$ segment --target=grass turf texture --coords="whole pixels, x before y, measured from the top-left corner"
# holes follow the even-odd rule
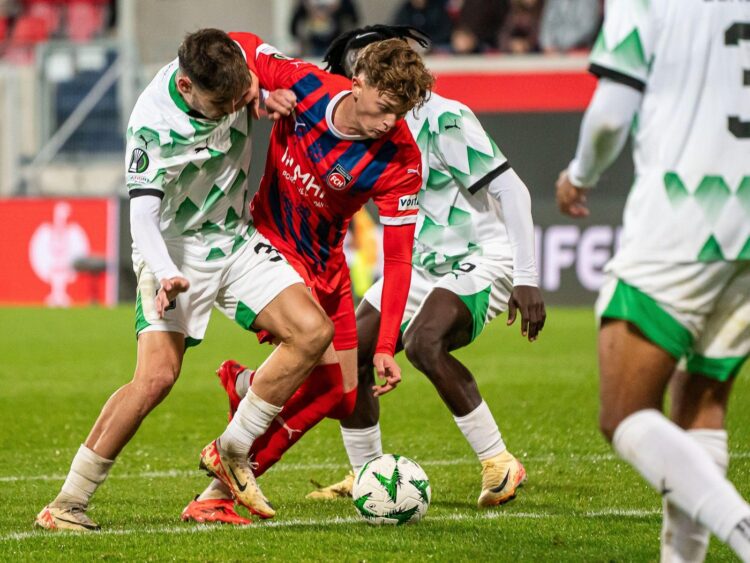
[[[325,421],[308,434],[260,483],[279,511],[275,520],[246,528],[208,527],[179,522],[180,510],[208,481],[197,469],[199,448],[223,431],[226,421],[226,399],[213,370],[228,356],[255,365],[271,350],[216,313],[203,344],[188,352],[183,373],[169,397],[150,415],[114,467],[109,480],[93,499],[90,514],[105,531],[87,535],[53,534],[31,531],[34,515],[57,494],[73,456],[107,397],[131,377],[135,356],[132,306],[113,309],[1,309],[0,323],[4,328],[0,346],[0,409],[2,413],[0,473],[0,560],[280,560],[382,561],[399,559],[564,561],[657,560],[661,502],[633,470],[615,458],[596,430],[597,394],[594,321],[589,309],[552,309],[541,340],[531,345],[520,338],[518,327],[505,328],[504,319],[493,323],[473,345],[459,354],[476,376],[511,451],[525,462],[530,480],[514,502],[494,510],[480,511],[474,507],[480,484],[479,464],[428,381],[398,357],[405,369],[403,385],[382,400],[384,451],[411,456],[423,465],[433,484],[433,501],[425,520],[414,526],[377,528],[358,520],[350,501],[316,502],[304,499],[311,478],[327,484],[344,476],[347,467],[337,423]],[[750,398],[747,366],[736,385],[728,422],[732,455],[729,475],[745,498],[750,497],[750,410],[741,408]],[[714,539],[709,550],[710,560],[733,560],[730,551]]]

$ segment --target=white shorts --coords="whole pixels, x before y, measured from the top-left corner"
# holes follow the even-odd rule
[[[410,287],[401,327],[401,333],[405,331],[409,323],[419,312],[426,298],[434,288],[446,289],[457,295],[466,305],[473,317],[472,341],[481,333],[485,325],[508,308],[508,301],[513,290],[512,279],[513,266],[512,259],[484,256],[472,256],[461,262],[458,268],[446,274],[436,275],[417,267],[412,267],[412,271]],[[365,294],[363,298],[379,311],[381,310],[383,279],[381,278]]]
[[[252,330],[252,325],[258,313],[286,288],[297,283],[304,283],[299,275],[259,232],[255,232],[239,250],[225,258],[209,261],[189,257],[189,248],[167,244],[170,255],[190,283],[190,288],[175,299],[175,306],[166,312],[163,319],[158,318],[155,308],[154,298],[161,285],[138,254],[134,253],[134,269],[137,277],[136,334],[153,331],[179,332],[185,335],[187,346],[198,344],[203,339],[213,306],[247,330]]]
[[[736,375],[750,353],[750,262],[662,263],[629,263],[615,259],[606,268],[607,277],[600,291],[596,311],[599,318],[612,318],[628,320],[637,326],[646,337],[683,363],[688,371],[724,381]]]

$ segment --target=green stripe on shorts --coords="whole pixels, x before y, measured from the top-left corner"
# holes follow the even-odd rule
[[[659,306],[655,300],[636,288],[618,279],[614,294],[601,316],[607,318],[626,320],[632,323],[652,342],[663,349],[677,360],[685,355],[693,344],[693,338],[689,331]]]
[[[238,301],[237,307],[235,315],[235,320],[240,326],[246,330],[252,330],[252,325],[257,315],[255,312],[241,301]]]
[[[468,308],[473,318],[473,324],[471,341],[477,338],[482,331],[486,323],[487,314],[489,305],[491,286],[480,292],[470,295],[457,295]]]
[[[137,336],[142,330],[151,325],[145,318],[143,311],[141,295],[140,290],[137,293],[136,307],[135,324],[135,331]]]
[[[723,382],[727,381],[737,375],[748,356],[721,358],[710,358],[697,354],[692,354],[687,361],[687,371],[690,373],[696,373]]]

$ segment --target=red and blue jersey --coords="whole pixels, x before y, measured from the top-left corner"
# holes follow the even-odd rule
[[[351,80],[324,71],[312,64],[286,57],[251,33],[229,33],[244,51],[250,68],[258,76],[261,87],[267,90],[290,89],[297,95],[297,105],[293,114],[278,121],[273,127],[264,173],[259,190],[252,202],[252,213],[255,226],[282,252],[292,253],[303,260],[311,275],[323,286],[336,287],[340,275],[347,274],[343,252],[343,240],[352,215],[371,198],[378,208],[383,225],[408,225],[416,222],[418,210],[418,195],[421,185],[421,156],[406,123],[401,119],[384,137],[376,139],[353,138],[337,131],[332,121],[335,106],[350,90]]]

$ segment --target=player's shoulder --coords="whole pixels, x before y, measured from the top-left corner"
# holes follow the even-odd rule
[[[311,63],[307,63],[307,66],[302,66],[300,74],[302,79],[313,80],[319,82],[322,87],[332,96],[346,91],[350,91],[352,84],[351,79],[340,75],[333,74]]]
[[[463,111],[471,111],[468,107],[460,101],[442,96],[435,92],[431,92],[422,107],[417,110],[419,112],[423,112],[427,117],[436,118],[447,112],[455,113],[459,113]]]
[[[420,150],[413,137],[405,120],[403,119],[398,121],[385,140],[380,145],[375,160],[385,164],[381,174],[379,183],[381,190],[390,191],[393,186],[399,186],[393,189],[410,192],[417,190],[421,184],[420,168],[422,159]]]
[[[184,103],[176,89],[172,84],[173,78],[178,69],[178,63],[176,59],[161,68],[139,96],[133,108],[130,121],[132,125],[149,125],[155,128],[159,126],[165,126],[168,121],[180,113],[179,102]]]
[[[460,130],[460,121],[465,118],[472,120],[476,119],[471,109],[463,103],[456,100],[444,97],[432,92],[428,98],[422,106],[413,110],[407,116],[407,122],[413,132],[419,132],[425,129],[434,135],[444,132],[445,128]]]
[[[406,119],[399,119],[391,132],[386,145],[389,143],[395,146],[395,151],[394,160],[408,160],[414,158],[414,154],[419,155],[419,149],[411,132]]]

